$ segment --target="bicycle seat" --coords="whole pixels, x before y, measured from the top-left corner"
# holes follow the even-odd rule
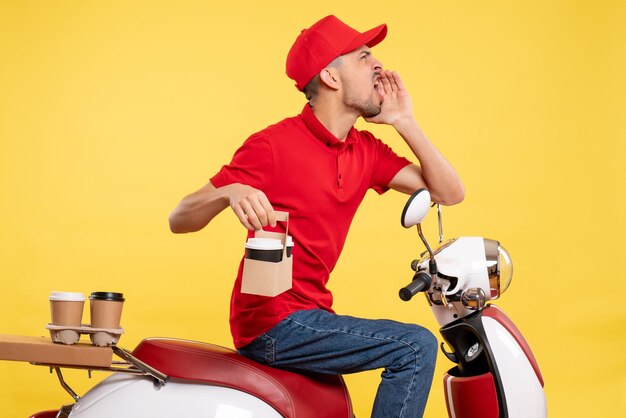
[[[301,374],[265,366],[238,354],[234,350],[211,344],[185,340],[162,338],[149,338],[143,340],[133,351],[132,355],[171,378],[202,382],[232,388],[256,396],[270,405],[286,418],[353,418],[351,402],[344,380],[340,375]]]

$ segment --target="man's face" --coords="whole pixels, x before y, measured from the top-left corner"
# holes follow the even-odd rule
[[[342,97],[345,105],[355,110],[361,117],[372,117],[380,114],[383,97],[381,93],[380,78],[380,73],[382,70],[382,64],[372,56],[370,49],[366,46],[362,46],[356,50],[342,56],[341,64],[338,68],[340,77],[342,82],[343,93]]]

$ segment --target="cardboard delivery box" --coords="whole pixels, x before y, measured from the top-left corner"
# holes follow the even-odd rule
[[[69,345],[53,343],[49,337],[41,337],[6,335],[0,335],[0,360],[7,360],[56,365],[81,366],[102,367],[110,367],[112,362],[112,349],[109,347],[97,347],[93,345],[84,343],[78,343],[73,345]]]

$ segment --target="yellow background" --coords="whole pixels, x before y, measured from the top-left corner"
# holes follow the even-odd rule
[[[47,296],[53,290],[89,292],[103,290],[123,292],[127,299],[123,317],[124,335],[119,345],[132,349],[145,336],[167,336],[200,340],[231,346],[227,320],[229,296],[246,235],[231,213],[225,212],[201,233],[177,236],[168,232],[167,215],[184,195],[204,185],[249,134],[300,110],[305,100],[283,73],[286,53],[300,30],[332,12],[362,31],[387,22],[390,35],[373,52],[387,67],[399,71],[413,96],[416,117],[429,136],[458,169],[468,192],[462,205],[444,209],[445,236],[478,235],[499,239],[512,255],[515,265],[514,283],[499,303],[526,335],[542,369],[550,417],[626,417],[626,321],[624,271],[625,197],[626,2],[620,1],[408,1],[404,2],[324,1],[313,2],[5,1],[0,3],[0,334],[44,335],[49,315]],[[415,232],[402,229],[398,219],[406,197],[392,192],[380,197],[370,191],[356,217],[343,254],[331,280],[337,312],[418,322],[437,332],[437,326],[422,298],[407,304],[397,298],[397,289],[411,280],[410,262],[422,249]],[[23,363],[0,362],[0,416],[21,417],[72,401],[47,369]],[[379,371],[347,377],[357,417],[368,417],[379,377]],[[441,375],[451,364],[440,355],[426,417],[445,417]],[[390,127],[370,126],[359,120],[358,127],[370,129],[405,157],[411,153]],[[104,374],[88,380],[85,372],[67,372],[68,381],[81,394]],[[431,241],[435,241],[435,213],[425,222]]]

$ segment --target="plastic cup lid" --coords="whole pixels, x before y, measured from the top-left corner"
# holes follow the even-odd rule
[[[85,301],[85,297],[82,293],[78,292],[66,292],[52,291],[49,297],[49,300],[54,301]]]
[[[92,300],[115,301],[119,301],[123,302],[125,300],[123,296],[123,293],[107,292],[92,292],[90,296],[91,301]]]
[[[246,248],[260,250],[279,250],[283,248],[282,243],[280,239],[268,238],[249,238],[245,246]]]

